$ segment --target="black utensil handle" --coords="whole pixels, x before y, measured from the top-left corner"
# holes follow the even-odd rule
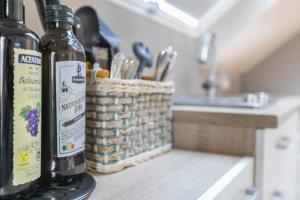
[[[143,62],[140,62],[138,69],[135,76],[136,79],[140,79],[141,77],[145,66]]]
[[[38,10],[42,25],[43,25],[44,31],[46,28],[45,17],[46,13],[46,9],[47,5],[56,4],[61,4],[61,1],[59,0],[35,0]]]
[[[0,81],[1,79],[0,86],[0,178],[0,187],[1,189],[4,185],[5,174],[4,173],[4,156],[3,157],[4,151],[4,141],[3,136],[4,138],[3,129],[3,103],[4,103],[2,98],[3,96],[2,92],[3,90],[3,86],[2,82],[3,78],[3,72],[5,63],[4,54],[5,56],[4,40],[1,39],[0,42]]]

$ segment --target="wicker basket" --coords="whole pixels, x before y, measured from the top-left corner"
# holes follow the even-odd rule
[[[135,165],[141,162],[168,151],[171,149],[171,120],[172,116],[171,107],[171,98],[174,91],[174,85],[170,82],[160,82],[136,80],[101,79],[92,74],[92,78],[88,78],[87,85],[87,126],[86,131],[87,135],[86,144],[86,148],[87,168],[93,171],[105,173],[109,173],[119,171],[127,167]]]

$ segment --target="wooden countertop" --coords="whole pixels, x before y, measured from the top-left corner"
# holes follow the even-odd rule
[[[137,166],[129,168],[121,172],[107,175],[97,175],[93,174],[97,182],[97,186],[89,200],[142,200],[140,199],[147,200],[162,199],[166,200],[177,199],[197,199],[207,192],[211,187],[223,178],[225,179],[224,175],[240,163],[253,162],[251,158],[244,158],[202,153],[198,152],[177,150],[173,150],[169,153],[164,155],[143,163]]]
[[[174,122],[193,123],[198,123],[198,122],[216,125],[222,125],[235,126],[257,128],[275,128],[284,121],[292,114],[299,110],[300,106],[300,97],[283,97],[277,99],[275,103],[263,109],[251,109],[216,107],[187,106],[173,106],[174,116]]]

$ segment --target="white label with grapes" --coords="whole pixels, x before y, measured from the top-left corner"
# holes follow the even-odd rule
[[[72,156],[84,151],[85,143],[85,106],[86,84],[86,65],[84,62],[76,61],[64,61],[56,63],[56,92],[57,114],[57,153],[58,157],[67,157]]]
[[[13,70],[14,76],[13,111],[13,135],[10,137],[13,137],[13,179],[12,181],[14,186],[22,185],[38,179],[40,177],[41,161],[41,90],[41,78],[42,74],[41,59],[41,53],[35,51],[22,49],[14,49],[14,66]]]

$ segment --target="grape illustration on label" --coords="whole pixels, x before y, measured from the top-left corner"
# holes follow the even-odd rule
[[[31,134],[32,137],[37,137],[38,133],[38,127],[40,119],[40,115],[41,105],[40,103],[37,103],[35,108],[32,108],[32,107],[28,105],[23,107],[19,115],[27,121],[27,128],[26,126],[27,131]]]

